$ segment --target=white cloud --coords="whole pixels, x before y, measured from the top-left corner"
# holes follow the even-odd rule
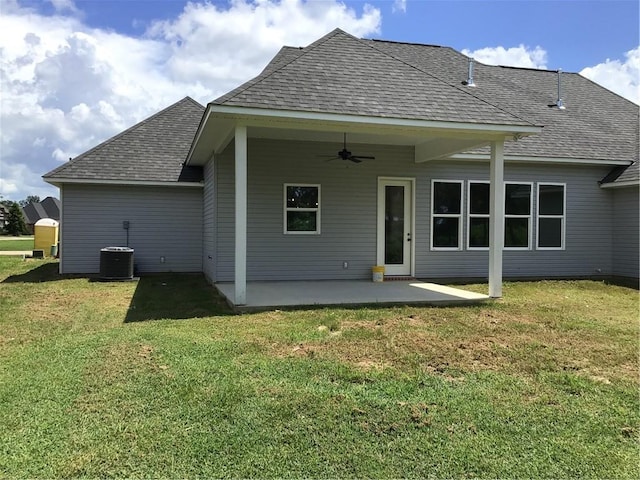
[[[3,13],[0,17],[0,80],[2,87],[0,110],[2,133],[0,140],[0,194],[18,200],[31,194],[56,195],[56,190],[41,180],[41,175],[149,115],[188,95],[205,104],[257,74],[283,45],[304,46],[339,26],[358,37],[380,32],[381,15],[378,9],[365,5],[360,13],[335,0],[306,2],[301,0],[232,0],[225,8],[208,3],[188,3],[176,18],[153,23],[142,38],[132,37],[110,30],[90,28],[82,22],[83,15],[72,0],[50,0],[56,13],[47,17],[33,9],[23,7],[13,0],[3,0]]]
[[[69,11],[75,13],[79,12],[73,0],[49,0],[52,5],[56,11],[60,12]]]
[[[407,8],[407,4],[406,0],[394,0],[394,2],[392,8],[392,12],[394,13],[399,12],[406,13]]]
[[[463,48],[462,53],[482,63],[490,65],[496,65],[511,66],[529,68],[545,69],[547,61],[547,52],[539,46],[532,49],[521,44],[517,47],[505,48],[501,46],[483,48],[473,51]]]
[[[588,67],[582,70],[580,74],[626,98],[640,105],[640,46],[624,54],[626,58],[624,61],[608,59],[604,62],[592,67]]]

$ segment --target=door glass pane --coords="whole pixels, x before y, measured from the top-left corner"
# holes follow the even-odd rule
[[[385,264],[403,264],[404,260],[403,252],[404,248],[404,187],[400,186],[385,186]]]

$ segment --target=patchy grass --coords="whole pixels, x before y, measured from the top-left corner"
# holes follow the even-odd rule
[[[0,259],[0,476],[14,478],[37,477],[414,477],[638,478],[640,412],[638,393],[638,291],[592,282],[546,282],[505,284],[505,300],[481,306],[448,308],[378,308],[278,311],[239,316],[231,314],[199,275],[169,275],[145,277],[139,282],[102,283],[80,278],[59,278],[55,263]]]
[[[16,239],[4,239],[0,237],[0,251],[32,251],[34,247],[34,241],[33,237]]]

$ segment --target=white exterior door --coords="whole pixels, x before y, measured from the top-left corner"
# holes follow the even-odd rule
[[[413,253],[414,203],[413,199],[414,191],[414,180],[405,178],[378,178],[378,218],[377,265],[385,265],[385,275],[398,276],[409,276],[413,274]]]

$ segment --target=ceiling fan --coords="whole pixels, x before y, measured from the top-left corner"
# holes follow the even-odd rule
[[[329,159],[329,161],[338,159],[347,160],[356,163],[360,163],[366,159],[375,159],[375,156],[369,156],[353,155],[352,152],[348,151],[346,145],[346,133],[344,133],[344,138],[343,149],[337,152],[337,157]]]

